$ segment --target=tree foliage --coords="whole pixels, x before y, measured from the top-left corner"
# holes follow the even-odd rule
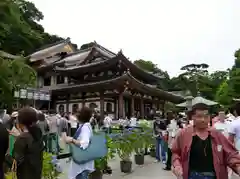
[[[45,45],[57,42],[58,41],[63,39],[55,35],[51,35],[45,32],[43,27],[39,23],[44,17],[41,11],[40,11],[35,7],[34,3],[28,1],[22,0],[0,0],[0,51],[6,52],[10,54],[18,55],[22,55],[26,56],[34,52],[39,48]],[[20,57],[16,59],[6,58],[6,56],[1,53],[0,56],[0,98],[1,104],[9,104],[10,106],[13,101],[13,91],[19,88],[23,88],[28,87],[34,85],[35,81],[35,71],[31,67],[27,65],[25,58]]]
[[[1,56],[1,53],[0,56],[0,97],[1,105],[4,104],[11,104],[13,101],[13,92],[18,89],[33,86],[35,83],[36,76],[35,72],[31,67],[26,64],[26,59],[22,57],[20,57],[16,59],[7,59]]]
[[[44,17],[41,11],[39,11],[33,3],[28,1],[22,0],[1,0],[0,5],[0,49],[9,53],[14,54],[21,54],[28,55],[34,52],[38,49],[45,45],[51,44],[61,40],[64,39],[55,35],[51,35],[45,32],[43,27],[39,23]],[[72,45],[76,46],[75,44]]]
[[[160,81],[158,87],[165,90],[170,91],[181,91],[190,92],[195,97],[199,92],[200,95],[210,100],[214,100],[218,102],[223,105],[228,106],[231,104],[233,98],[240,98],[240,49],[235,54],[235,62],[232,68],[229,68],[224,71],[215,71],[211,73],[208,70],[209,65],[205,64],[191,64],[183,66],[181,69],[183,73],[176,77],[170,78],[168,74],[157,67],[158,66],[150,61],[138,60],[133,62],[141,68],[147,71],[154,73],[157,71],[161,71],[163,75],[165,73],[165,78]]]

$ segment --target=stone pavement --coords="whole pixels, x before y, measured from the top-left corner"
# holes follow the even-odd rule
[[[162,170],[163,166],[161,163],[155,163],[153,158],[149,157],[151,156],[146,156],[145,159],[145,164],[142,166],[138,166],[133,163],[133,169],[132,173],[128,174],[125,174],[120,171],[120,159],[117,158],[109,162],[109,166],[111,166],[112,170],[113,170],[112,175],[105,175],[104,174],[103,179],[123,179],[121,178],[130,179],[148,179],[146,178],[157,179],[161,178],[164,179],[173,179],[177,178],[173,176],[171,172]],[[59,178],[62,179],[67,179],[67,170],[69,166],[64,160],[64,167],[65,173]]]
[[[104,174],[103,179],[123,179],[121,178],[128,179],[172,179],[176,179],[176,177],[170,172],[172,171],[165,171],[162,169],[164,166],[163,164],[159,163],[155,163],[153,158],[149,156],[145,156],[145,164],[142,166],[138,166],[134,164],[134,160],[132,160],[133,162],[133,169],[132,173],[128,174],[125,174],[120,171],[120,159],[116,157],[116,159],[112,160],[109,162],[109,166],[111,166],[112,170],[113,170],[112,175],[105,175]],[[67,176],[67,172],[69,165],[64,161],[63,160],[65,172],[60,178],[61,179],[68,179]],[[240,178],[235,175],[232,175],[234,176],[230,179],[235,179]]]

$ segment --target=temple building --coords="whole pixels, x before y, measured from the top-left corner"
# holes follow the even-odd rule
[[[179,103],[183,101],[182,97],[169,92],[164,91],[156,87],[158,83],[162,78],[161,76],[157,76],[143,70],[134,64],[124,55],[122,51],[115,53],[94,42],[90,45],[81,50],[74,49],[69,38],[58,43],[51,45],[40,50],[30,56],[31,65],[38,71],[38,88],[42,90],[47,90],[51,91],[51,107],[55,109],[58,112],[69,112],[74,113],[79,108],[83,106],[88,106],[91,108],[97,108],[100,112],[102,119],[105,113],[112,115],[114,119],[129,117],[134,115],[138,115],[144,117],[148,115],[151,109],[160,110],[163,108],[165,101],[169,101],[175,103]]]

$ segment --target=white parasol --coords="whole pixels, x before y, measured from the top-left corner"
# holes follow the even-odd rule
[[[198,96],[194,98],[190,101],[187,101],[179,104],[175,106],[182,107],[187,107],[202,103],[202,104],[206,104],[207,106],[211,106],[219,104],[217,102],[206,99],[200,96]]]

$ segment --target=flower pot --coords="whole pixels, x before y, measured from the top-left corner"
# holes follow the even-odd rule
[[[121,172],[126,173],[131,173],[132,169],[132,161],[120,161],[120,166]]]
[[[156,150],[154,149],[150,149],[150,156],[155,158],[156,156]]]
[[[100,170],[96,170],[90,174],[89,175],[89,179],[102,179],[103,178],[103,174]]]
[[[137,154],[134,156],[135,162],[138,166],[139,165],[143,165],[144,163],[144,155],[138,154]]]

